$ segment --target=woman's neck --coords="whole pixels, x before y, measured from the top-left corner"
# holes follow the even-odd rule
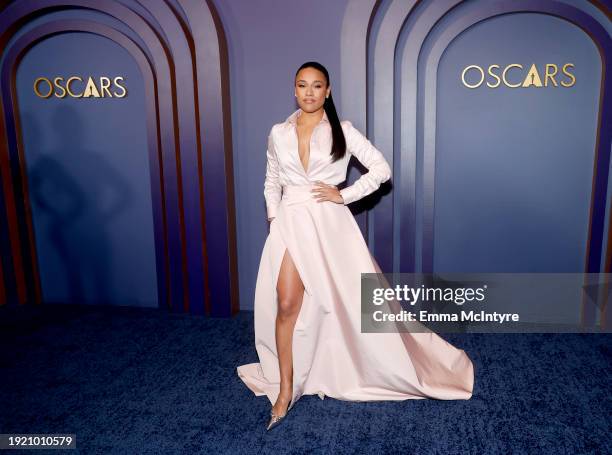
[[[307,126],[313,125],[319,123],[323,117],[324,112],[324,108],[322,107],[316,111],[311,113],[307,112],[300,108],[300,113],[297,119],[297,124]]]

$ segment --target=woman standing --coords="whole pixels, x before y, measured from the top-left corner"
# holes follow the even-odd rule
[[[360,333],[361,273],[381,273],[347,205],[373,192],[392,175],[390,168],[381,152],[348,121],[339,121],[332,97],[328,71],[317,62],[306,62],[298,70],[295,77],[295,94],[299,108],[283,122],[274,125],[268,137],[267,166],[264,188],[270,231],[263,248],[255,292],[255,343],[260,362],[238,366],[238,375],[256,395],[267,395],[273,406],[267,425],[268,430],[277,425],[302,395],[311,394],[355,401],[423,399],[470,399],[474,381],[473,364],[464,351],[456,348],[434,333]],[[335,186],[346,180],[347,165],[352,154],[369,170],[353,184],[341,190]]]

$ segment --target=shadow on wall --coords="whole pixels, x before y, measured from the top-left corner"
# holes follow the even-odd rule
[[[86,127],[73,107],[61,106],[54,110],[50,124],[55,137],[48,141],[43,140],[42,130],[34,115],[26,112],[23,116],[24,129],[31,138],[27,151],[29,190],[35,232],[43,298],[44,302],[81,303],[109,303],[113,286],[112,261],[114,252],[109,226],[130,204],[132,196],[128,183],[109,163],[102,154],[88,147]]]

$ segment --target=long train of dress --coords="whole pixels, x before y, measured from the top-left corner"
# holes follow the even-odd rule
[[[277,310],[277,280],[285,249],[289,251],[305,287],[304,296],[293,334],[293,395],[291,408],[302,395],[316,394],[351,401],[397,400],[430,398],[447,400],[471,398],[474,384],[474,367],[466,352],[452,345],[433,332],[420,333],[402,332],[378,333],[361,333],[361,273],[381,273],[348,206],[327,201],[318,203],[311,195],[312,185],[288,185],[283,187],[283,195],[277,215],[271,222],[270,231],[263,248],[257,279],[254,307],[256,349],[260,362],[237,366],[237,374],[256,395],[266,395],[273,405],[279,393],[280,379],[275,337],[275,321]]]

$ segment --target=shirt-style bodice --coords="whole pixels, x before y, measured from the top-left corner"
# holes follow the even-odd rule
[[[301,108],[291,114],[284,122],[273,125],[268,138],[266,173],[264,187],[264,196],[266,200],[268,219],[275,217],[282,195],[282,187],[286,185],[304,185],[311,184],[318,180],[328,184],[338,185],[346,180],[347,169],[351,154],[355,157],[369,170],[353,183],[340,191],[345,205],[355,201],[375,191],[380,185],[391,177],[390,166],[380,151],[347,120],[341,121],[347,147],[345,157],[335,162],[331,163],[332,131],[325,110],[320,122],[313,129],[310,141],[310,151],[307,170],[304,167],[299,156],[297,126],[297,119],[302,112]]]

